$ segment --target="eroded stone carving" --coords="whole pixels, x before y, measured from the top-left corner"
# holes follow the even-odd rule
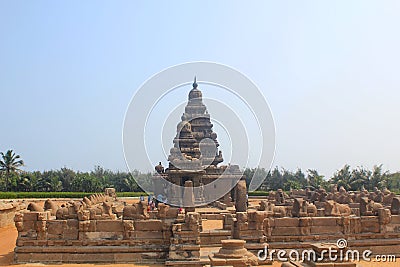
[[[339,204],[332,200],[328,200],[330,201],[325,202],[325,215],[328,216],[348,216],[351,214],[351,210],[350,207],[344,204]]]
[[[132,205],[124,207],[123,212],[123,218],[126,219],[144,219],[149,218],[149,215],[147,211],[147,206],[145,202],[144,201],[140,201],[140,202],[132,204]]]

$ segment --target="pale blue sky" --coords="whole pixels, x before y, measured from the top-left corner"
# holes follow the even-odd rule
[[[268,100],[275,118],[277,151],[274,164],[288,168],[316,168],[327,176],[346,163],[368,167],[381,163],[392,171],[400,170],[399,158],[400,144],[400,77],[399,73],[400,55],[400,1],[256,1],[248,2],[216,1],[180,2],[116,1],[0,1],[0,97],[2,113],[0,121],[0,151],[12,148],[24,158],[28,170],[54,169],[65,166],[80,170],[90,170],[96,164],[115,170],[126,170],[122,148],[122,127],[125,111],[134,92],[147,78],[165,68],[179,63],[198,60],[213,61],[229,65],[243,72],[259,86]]]

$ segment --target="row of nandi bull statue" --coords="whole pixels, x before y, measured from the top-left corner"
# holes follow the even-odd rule
[[[348,216],[351,214],[351,210],[349,206],[345,204],[341,204],[336,202],[332,200],[326,201],[322,209],[318,210],[316,206],[308,201],[301,198],[297,198],[293,200],[293,205],[285,205],[287,206],[276,205],[270,201],[266,200],[261,201],[258,210],[267,212],[268,217],[287,217],[285,216],[294,217],[305,217],[328,216]]]
[[[88,219],[115,219],[122,214],[125,203],[117,201],[115,189],[111,188],[106,188],[105,193],[99,193],[93,194],[88,197],[84,196],[82,200],[75,200],[68,201],[59,205],[54,201],[47,199],[44,203],[43,207],[38,204],[33,202],[28,205],[27,209],[30,211],[39,211],[37,212],[49,211],[51,215],[56,217],[56,219],[81,219],[82,214],[81,211],[87,210]]]
[[[45,201],[43,206],[36,203],[30,203],[27,208],[30,211],[42,212],[47,211],[58,220],[77,219],[81,221],[90,220],[104,220],[127,219],[148,219],[152,217],[163,218],[167,218],[176,217],[179,212],[179,208],[173,207],[160,203],[156,212],[150,215],[148,211],[148,203],[144,201],[139,201],[128,206],[125,202],[120,201],[116,198],[115,189],[111,188],[107,188],[104,193],[98,193],[85,197],[81,200],[72,200],[59,205],[56,202],[49,199]]]
[[[341,186],[338,191],[337,186],[333,186],[328,194],[325,189],[321,188],[317,190],[303,189],[305,190],[291,190],[289,195],[281,189],[270,193],[267,201],[261,201],[258,211],[267,211],[271,217],[282,217],[286,216],[293,217],[337,216],[348,216],[352,214],[364,216],[376,216],[379,210],[384,208],[390,210],[391,214],[400,214],[400,198],[393,193],[386,189],[380,190],[375,188],[374,192],[369,192],[363,188],[361,191],[353,192],[348,192]]]
[[[323,202],[327,200],[333,200],[341,204],[357,203],[361,203],[361,198],[367,197],[368,199],[378,203],[382,203],[384,205],[390,205],[394,197],[397,195],[386,188],[380,190],[375,186],[374,191],[370,192],[363,187],[362,187],[360,191],[352,191],[348,192],[342,185],[338,189],[337,185],[332,185],[329,193],[322,187],[318,189],[314,190],[307,189],[295,190],[290,190],[290,197],[294,198],[297,197],[304,197],[311,202],[318,201]]]

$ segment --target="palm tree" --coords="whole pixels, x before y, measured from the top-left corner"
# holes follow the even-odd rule
[[[362,167],[358,167],[357,169],[353,169],[349,183],[350,183],[351,190],[355,191],[357,190],[361,190],[361,189],[363,186],[367,188],[369,187],[369,182],[371,175],[371,171],[366,169]]]
[[[308,173],[307,177],[308,185],[314,187],[315,189],[319,189],[321,187],[327,187],[327,183],[324,179],[324,176],[319,174],[317,170],[312,169],[308,169],[307,171]]]
[[[382,164],[380,165],[375,165],[373,168],[372,174],[370,178],[369,184],[370,190],[373,190],[375,186],[376,187],[381,189],[386,186],[387,186],[388,182],[388,171],[383,171],[383,169]]]
[[[138,188],[136,180],[132,175],[129,175],[128,177],[124,179],[124,183],[128,190],[128,191],[133,192],[137,191]]]
[[[25,173],[21,175],[20,175],[17,180],[17,191],[21,191],[28,192],[33,191],[33,180],[32,182],[33,175],[32,175],[29,173]]]
[[[0,171],[5,172],[6,176],[6,191],[8,191],[8,188],[9,178],[11,174],[20,171],[19,167],[23,166],[24,164],[23,160],[21,158],[20,160],[20,155],[16,155],[13,151],[14,150],[9,150],[4,154],[2,151],[0,154],[2,158],[0,161]]]
[[[346,164],[342,169],[338,170],[330,180],[331,183],[336,184],[337,184],[338,187],[343,186],[346,190],[350,190],[351,187],[352,175],[350,168],[350,166]]]

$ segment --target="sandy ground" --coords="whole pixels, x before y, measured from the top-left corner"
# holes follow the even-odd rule
[[[17,235],[17,231],[14,226],[9,226],[4,228],[0,228],[0,266],[6,266],[12,263],[13,261],[13,250],[15,246]]]
[[[223,224],[222,220],[205,220],[202,222],[203,230],[203,231],[208,230],[219,229],[223,229]]]

